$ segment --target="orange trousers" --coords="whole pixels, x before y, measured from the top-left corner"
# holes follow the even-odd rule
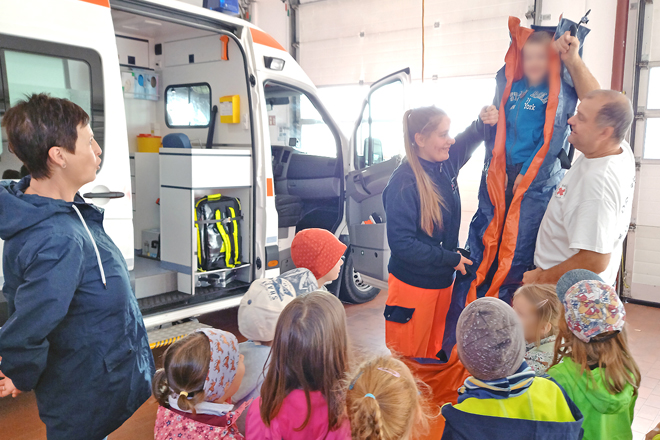
[[[458,389],[469,375],[467,371],[459,360],[455,346],[447,363],[422,363],[410,358],[422,358],[437,359],[436,355],[441,350],[445,329],[446,316],[450,305],[453,286],[443,289],[422,289],[404,283],[390,274],[388,281],[388,294],[387,305],[413,309],[412,316],[406,323],[400,323],[386,320],[386,343],[392,352],[404,356],[407,364],[415,376],[430,387],[432,394],[433,413],[439,416],[432,421],[430,433],[419,439],[440,439],[444,429],[444,419],[439,413],[441,406],[448,402],[457,404]]]

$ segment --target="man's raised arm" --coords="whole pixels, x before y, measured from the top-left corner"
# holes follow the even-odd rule
[[[579,99],[582,100],[586,94],[594,90],[600,89],[599,83],[587,67],[578,52],[580,44],[579,40],[567,31],[559,38],[553,42],[554,47],[558,52],[572,79]]]

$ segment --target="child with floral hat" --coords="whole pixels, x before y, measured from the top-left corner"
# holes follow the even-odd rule
[[[243,356],[239,354],[237,338],[231,333],[211,328],[200,328],[190,335],[172,344],[164,353],[164,367],[156,372],[152,384],[154,397],[160,405],[158,409],[155,427],[155,440],[163,440],[173,438],[185,440],[232,440],[244,438],[236,426],[237,419],[250,404],[248,401],[236,409],[230,400],[240,386],[245,370]]]
[[[631,427],[636,399],[641,378],[639,369],[629,350],[624,326],[626,313],[622,303],[613,287],[605,282],[595,273],[581,268],[567,272],[557,283],[557,294],[564,307],[564,317],[559,320],[559,332],[554,352],[554,364],[547,373],[562,386],[584,415],[584,440],[609,439],[632,439]]]

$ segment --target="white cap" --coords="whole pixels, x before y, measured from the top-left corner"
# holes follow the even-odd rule
[[[271,279],[260,279],[253,282],[241,301],[238,312],[238,323],[240,333],[248,339],[253,341],[268,342],[273,340],[277,321],[283,309],[297,296],[318,290],[318,283],[312,272],[305,268],[297,268]]]

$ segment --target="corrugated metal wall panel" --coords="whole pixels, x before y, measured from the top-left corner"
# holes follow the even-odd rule
[[[361,82],[370,83],[400,68],[411,67],[414,80],[421,78],[422,51],[421,44],[421,0],[328,0],[300,5],[299,17],[300,64],[317,85],[353,84]],[[524,17],[530,0],[426,0],[425,27],[426,62],[425,78],[463,76],[492,75],[501,67],[508,44],[507,17],[513,15],[522,19],[524,24],[529,24]]]

